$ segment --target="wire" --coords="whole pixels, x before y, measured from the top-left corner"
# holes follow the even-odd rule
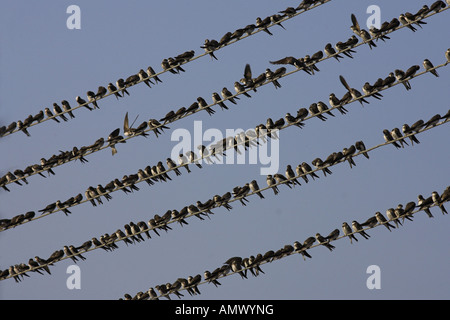
[[[177,68],[177,66],[181,66],[198,59],[204,56],[209,54],[210,52],[214,52],[260,32],[264,29],[256,29],[249,34],[244,35],[240,38],[234,39],[222,45],[218,48],[212,51],[207,51],[190,59],[175,66],[166,69],[148,78],[137,81],[131,84],[126,86],[126,89],[148,80],[156,77]],[[311,10],[333,0],[324,0],[320,2],[322,3],[317,3],[307,9],[301,10],[296,13],[292,15],[287,16],[280,20],[275,23],[271,23],[265,28],[270,28],[276,25],[293,18],[301,14]],[[34,126],[57,117],[61,115],[89,105],[92,102],[86,102],[68,110],[63,110],[61,112],[50,117],[47,117],[40,121],[32,124],[26,127],[27,129]],[[118,89],[118,90],[110,92],[95,100],[95,101],[99,101],[109,96],[120,92],[123,89]],[[20,129],[15,129],[14,131],[6,133],[1,138],[20,131]]]

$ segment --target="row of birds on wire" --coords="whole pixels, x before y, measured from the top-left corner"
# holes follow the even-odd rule
[[[76,108],[84,107],[89,110],[99,109],[98,100],[112,94],[118,99],[130,94],[127,89],[143,81],[150,88],[152,86],[163,81],[157,76],[168,71],[173,74],[179,74],[186,71],[181,67],[195,57],[195,50],[189,50],[173,57],[164,58],[161,62],[162,71],[157,74],[151,65],[146,70],[141,69],[136,73],[125,78],[119,78],[114,85],[111,81],[106,87],[102,85],[98,87],[97,92],[90,90],[86,93],[86,100],[80,96],[75,97],[77,104]],[[325,1],[309,0],[311,1],[304,1],[296,8],[291,7],[270,16],[263,19],[257,16],[256,24],[250,24],[243,28],[238,29],[233,32],[226,32],[219,41],[212,39],[206,39],[204,44],[200,48],[204,49],[210,56],[217,60],[214,51],[230,44],[230,42],[239,40],[245,35],[252,35],[255,30],[262,30],[271,35],[272,35],[268,28],[273,26],[278,25],[285,29],[281,24],[282,20],[293,17],[300,11],[305,11],[309,8],[317,3],[323,3],[331,0]],[[0,127],[0,137],[17,131],[21,131],[28,136],[31,136],[28,129],[31,125],[39,123],[46,119],[51,119],[58,123],[64,122],[75,118],[71,105],[65,98],[60,104],[53,102],[53,112],[48,106],[34,115],[28,115],[25,119],[11,122],[9,125]]]
[[[413,216],[421,211],[426,211],[429,218],[431,214],[430,208],[434,206],[439,206],[443,214],[448,214],[443,203],[450,201],[450,186],[448,186],[440,196],[437,191],[433,191],[431,196],[425,202],[422,195],[418,195],[418,201],[417,206],[414,201],[409,202],[404,205],[400,204],[395,208],[390,208],[386,210],[386,217],[379,211],[361,223],[356,220],[352,221],[351,226],[346,222],[342,222],[342,227],[343,237],[338,227],[325,236],[318,232],[313,236],[308,237],[302,242],[298,241],[285,245],[277,250],[269,250],[264,253],[259,253],[245,257],[235,256],[228,259],[220,266],[211,271],[207,270],[203,272],[203,277],[199,274],[185,278],[179,278],[173,283],[168,282],[153,286],[144,292],[142,290],[133,296],[126,294],[120,299],[131,300],[158,300],[163,298],[171,300],[171,294],[181,299],[184,295],[179,291],[186,290],[190,296],[201,295],[198,285],[211,283],[216,287],[221,285],[218,279],[235,274],[239,274],[242,279],[247,279],[250,274],[255,277],[265,273],[261,268],[262,264],[273,262],[294,254],[300,254],[305,261],[312,258],[311,254],[307,251],[314,247],[321,246],[327,248],[331,253],[336,247],[331,242],[335,241],[344,237],[348,237],[351,244],[359,241],[356,235],[360,235],[366,240],[371,237],[366,230],[383,225],[391,232],[393,229],[397,229],[404,224],[406,220],[413,221]],[[413,211],[418,208],[416,212]]]
[[[48,270],[48,266],[62,259],[65,255],[75,261],[87,259],[82,255],[82,251],[87,252],[92,246],[99,247],[106,251],[112,251],[118,248],[116,242],[122,240],[127,245],[145,241],[142,232],[146,235],[147,239],[151,239],[150,230],[159,236],[159,231],[168,231],[173,229],[167,224],[177,221],[181,226],[189,224],[184,218],[195,216],[201,220],[214,213],[210,210],[219,207],[225,207],[229,212],[232,208],[229,202],[238,201],[245,207],[248,201],[247,196],[255,194],[264,199],[259,186],[255,179],[241,187],[237,186],[230,192],[226,192],[222,197],[218,194],[204,202],[198,201],[179,210],[169,210],[161,216],[157,214],[146,223],[142,220],[136,223],[132,222],[124,226],[125,232],[119,229],[110,234],[106,233],[97,238],[93,238],[76,247],[72,245],[63,247],[63,249],[57,250],[47,259],[36,257],[32,264],[39,263],[38,269]],[[303,162],[296,167],[297,176],[289,164],[286,168],[286,175],[278,173],[266,177],[267,189],[271,188],[276,196],[279,192],[278,185],[284,184],[291,188],[302,184],[296,179],[301,177],[308,184],[308,175],[314,180],[320,177],[313,171],[322,170],[324,176],[332,173],[329,167],[347,160],[351,168],[356,165],[353,159],[356,150],[369,159],[368,151],[362,141],[358,141],[348,148],[344,148],[342,152],[333,152],[323,162],[321,158],[316,158],[312,162],[316,169],[312,169],[308,163]],[[435,192],[426,199],[419,194],[417,204],[411,202],[405,207],[412,211],[417,207],[426,212],[429,217],[433,217],[429,209],[430,206],[439,206],[443,214],[447,214],[444,203],[449,200],[450,193],[448,189],[440,196]],[[0,280],[12,276],[17,281],[24,277],[26,271],[36,271],[29,265],[23,263],[12,266],[0,274]],[[418,123],[422,130],[437,125],[435,121],[431,122],[419,120]],[[386,144],[392,144],[402,139],[396,138],[392,140],[386,138]],[[395,217],[388,213],[389,218]],[[418,134],[421,129],[417,129]]]

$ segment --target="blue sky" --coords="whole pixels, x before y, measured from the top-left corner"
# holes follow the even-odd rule
[[[269,190],[264,193],[266,199],[249,197],[250,202],[245,208],[235,201],[232,212],[219,207],[211,220],[190,219],[186,228],[173,224],[173,231],[128,248],[122,242],[112,254],[97,249],[86,254],[87,260],[81,263],[81,290],[68,290],[66,269],[73,263],[68,259],[54,265],[51,276],[34,274],[17,284],[11,279],[0,282],[0,299],[118,299],[125,293],[134,294],[153,286],[214,269],[233,256],[248,256],[276,249],[319,233],[326,235],[345,221],[363,221],[375,213],[416,199],[418,193],[428,197],[435,190],[441,193],[449,184],[449,148],[445,147],[450,128],[445,125],[419,135],[420,144],[400,150],[387,146],[373,151],[370,160],[357,156],[353,170],[345,163],[332,168],[333,174],[292,190],[282,185],[277,197]],[[159,72],[161,60],[191,49],[200,54],[204,38],[220,39],[222,35],[298,3],[290,1],[231,1],[178,1],[165,2],[72,1],[44,2],[17,1],[4,3],[0,12],[1,53],[0,58],[0,120],[2,125],[21,119],[64,99],[75,105],[75,98],[150,66]],[[271,117],[276,119],[321,100],[327,102],[330,92],[342,97],[345,91],[338,79],[341,74],[358,90],[367,81],[372,82],[398,68],[405,69],[428,58],[436,65],[445,62],[444,52],[448,49],[448,15],[447,11],[429,18],[425,27],[414,33],[405,28],[393,33],[390,40],[371,50],[366,46],[359,47],[353,59],[327,60],[317,66],[322,70],[313,77],[300,71],[280,80],[282,87],[277,90],[271,85],[262,86],[250,99],[243,97],[225,113],[216,106],[214,116],[201,112],[170,125],[170,130],[157,139],[137,137],[120,146],[114,158],[108,149],[91,155],[87,164],[73,162],[54,169],[56,175],[45,179],[37,175],[29,178],[29,186],[9,185],[11,193],[1,192],[0,216],[5,219],[32,210],[36,211],[58,199],[66,199],[95,186],[166,159],[177,142],[171,140],[172,131],[179,128],[193,130],[194,121],[202,121],[203,129],[249,129]],[[150,88],[142,84],[129,89],[131,96],[118,100],[111,96],[99,101],[100,111],[75,110],[76,119],[60,124],[49,121],[30,129],[31,138],[20,132],[0,140],[2,173],[25,167],[62,150],[91,143],[122,125],[126,112],[139,123],[150,118],[161,118],[170,110],[189,106],[199,95],[211,102],[211,93],[232,85],[242,77],[245,64],[250,64],[255,75],[264,72],[270,61],[289,56],[301,57],[323,49],[328,42],[346,41],[352,34],[350,14],[354,12],[362,25],[368,17],[366,8],[374,3],[380,7],[382,21],[391,19],[406,11],[415,12],[430,1],[334,1],[283,23],[287,31],[275,25],[270,36],[262,32],[216,52],[217,61],[207,56],[187,64],[182,75],[162,74],[163,83]],[[199,287],[202,293],[197,299],[449,299],[448,218],[435,207],[433,220],[422,214],[392,233],[382,226],[369,231],[372,239],[351,245],[347,239],[337,241],[333,253],[322,247],[311,249],[312,259],[305,261],[296,255],[263,266],[264,275],[243,280],[237,275],[222,279],[219,289],[210,284]],[[70,244],[79,245],[85,241],[116,230],[128,222],[147,221],[154,216],[229,191],[254,179],[265,187],[265,176],[259,175],[260,165],[240,164],[193,167],[190,175],[184,173],[169,183],[139,184],[141,190],[130,195],[114,191],[112,200],[94,208],[88,202],[73,208],[70,217],[57,213],[0,233],[0,270],[35,256],[47,257],[54,251]],[[401,85],[385,91],[382,101],[372,99],[363,109],[357,102],[348,106],[349,114],[324,121],[309,119],[303,131],[293,127],[280,132],[280,173],[285,167],[328,155],[362,139],[368,147],[383,143],[382,131],[448,111],[450,74],[446,68],[441,68],[439,79],[427,74],[411,81],[412,89],[407,92]],[[81,30],[68,30],[66,8],[74,3],[81,8]],[[381,290],[368,290],[366,268],[377,264],[381,271]]]

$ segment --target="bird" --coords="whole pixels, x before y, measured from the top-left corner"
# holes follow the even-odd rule
[[[237,104],[236,100],[240,100],[241,99],[237,96],[233,97],[233,94],[225,87],[221,90],[221,94],[223,98],[223,100],[227,100],[234,104]]]
[[[389,231],[392,231],[391,228],[394,229],[395,229],[395,226],[389,223],[385,217],[379,212],[376,212],[375,215],[376,218],[379,223],[384,225]]]
[[[53,110],[55,114],[55,116],[58,116],[58,114],[63,121],[68,121],[68,119],[64,114],[61,108],[57,103],[53,103]]]
[[[343,108],[343,103],[338,99],[334,93],[331,93],[329,96],[329,102],[332,108],[336,108],[341,114],[345,115],[348,111],[344,106]]]
[[[117,87],[121,92],[123,97],[126,95],[124,94],[130,95],[128,91],[126,89],[126,84],[124,79],[123,78],[119,78],[116,82]]]
[[[340,233],[339,229],[335,228],[337,229],[335,229],[329,233],[329,235],[324,238],[328,241],[333,241],[338,239]]]
[[[442,214],[449,214],[444,206],[444,198],[449,196],[445,194],[445,191],[441,196],[437,191],[433,191],[432,194],[432,196],[433,204],[438,206],[441,210]]]
[[[60,123],[60,121],[56,118],[56,114],[55,117],[48,107],[47,106],[44,110],[45,115],[49,118],[51,118],[58,123]],[[10,128],[12,124],[7,129],[7,131],[11,131],[14,130],[17,124],[18,123],[14,122],[14,126],[11,130]]]
[[[433,203],[432,197],[431,196],[425,199],[420,193],[417,197],[417,206],[427,214],[429,218],[433,218],[434,217],[431,212],[429,208]]]
[[[406,78],[406,74],[403,70],[397,69],[395,69],[394,72],[396,78],[399,82],[403,84],[406,90],[411,90],[411,86],[409,82]]]
[[[298,69],[305,68],[306,66],[305,64],[298,59],[292,56],[287,56],[287,57],[274,61],[269,61],[270,64],[277,65],[281,65],[279,64],[286,65],[290,65],[294,66]]]
[[[156,84],[159,82],[162,83],[161,79],[157,76],[154,70],[151,66],[149,66],[146,71],[147,71],[147,73],[149,77],[149,78],[153,78],[154,79]]]
[[[320,158],[316,158],[311,162],[317,169],[321,169],[325,177],[328,174],[332,174],[331,170],[329,168],[325,167],[324,168],[324,163],[322,159]]]
[[[299,181],[297,180],[295,172],[293,170],[291,165],[287,165],[286,170],[286,175],[287,179],[292,182],[294,186],[297,185],[301,185]]]
[[[95,96],[95,99],[100,99],[104,97],[107,93],[107,89],[103,86],[99,86],[97,92]]]
[[[349,237],[351,245],[352,243],[352,239],[356,241],[358,241],[358,240],[353,233],[351,228],[348,224],[347,222],[343,222],[342,227],[343,232],[345,236]]]
[[[221,108],[227,110],[229,109],[222,100],[217,92],[213,92],[212,95],[212,99],[214,103],[214,104],[218,104]]]
[[[432,63],[429,59],[425,59],[423,62],[423,65],[426,71],[428,71],[434,75],[435,77],[439,77],[438,71],[434,69],[434,65]]]
[[[184,155],[181,153],[180,152],[178,159],[178,161],[179,165],[184,167],[188,173],[191,173],[191,169],[190,171],[188,164],[189,162],[185,155]]]
[[[355,220],[353,221],[352,222],[352,227],[353,231],[358,233],[360,234],[366,239],[370,238],[370,235],[368,234],[364,231],[362,226]]]
[[[275,75],[275,74],[270,68],[266,68],[265,74],[266,80],[267,80],[273,83],[273,84],[276,89],[281,88],[281,84],[278,82],[277,78],[282,75],[279,74]],[[280,74],[281,73],[285,73],[286,68],[282,67],[278,69]],[[283,71],[284,69],[284,72]]]
[[[99,109],[98,105],[96,101],[96,94],[92,91],[87,91],[87,93],[88,101],[94,105],[94,109],[97,108]]]
[[[71,107],[68,101],[67,100],[63,100],[62,99],[61,104],[65,112],[67,112],[72,119],[75,118],[75,117],[71,109]],[[61,116],[62,118],[62,115]]]
[[[306,249],[305,246],[298,241],[293,242],[294,252],[299,253],[301,254],[304,260],[305,261],[306,261],[306,257],[311,258],[313,257],[304,249]],[[315,240],[314,237],[313,240]]]
[[[151,87],[150,83],[153,84],[154,84],[149,78],[148,74],[142,69],[140,69],[138,73],[138,74],[140,81],[143,81],[150,89]]]
[[[205,44],[199,47],[203,49],[204,49],[206,53],[208,53],[212,59],[218,60],[216,56],[214,55],[213,51],[217,49],[219,46],[219,42],[215,40],[213,40],[205,39],[204,43]]]
[[[263,19],[260,18],[262,17],[257,17],[256,20],[256,27],[270,35],[273,35],[268,29],[267,27],[271,24],[271,18],[269,17],[267,17]]]
[[[402,129],[403,134],[410,137],[408,138],[410,139],[412,146],[414,143],[418,144],[421,142],[415,137],[416,136],[412,134],[413,132],[411,128],[408,124],[403,124]]]
[[[319,233],[315,233],[317,234],[315,236],[318,243],[324,246],[331,251],[336,247],[329,243],[329,241]]]
[[[246,90],[244,86],[239,82],[234,82],[234,87],[237,94],[244,94],[246,97],[251,98],[251,95],[246,92]]]
[[[394,139],[389,131],[390,130],[384,129],[383,132],[384,139],[386,142],[387,143],[392,143],[397,149],[402,148]]]
[[[365,103],[369,104],[370,102],[364,99],[363,96],[359,91],[355,89],[350,87],[345,79],[341,74],[339,77],[339,78],[344,87],[346,88],[351,95],[353,99],[358,100],[363,107],[363,103]]]
[[[264,199],[265,198],[259,190],[260,190],[260,188],[256,180],[252,180],[249,184],[249,186],[252,192],[256,193],[259,197],[260,199]]]
[[[169,169],[174,170],[174,171],[177,176],[181,175],[181,173],[179,169],[178,169],[176,164],[171,158],[167,158],[166,161],[166,163]]]
[[[50,213],[54,211],[56,207],[56,202],[55,202],[53,203],[52,203],[46,206],[44,209],[38,210],[38,212],[41,212],[41,215],[46,213]]]
[[[325,54],[329,57],[333,57],[339,62],[341,61],[338,59],[343,59],[344,57],[338,54],[334,48],[333,47],[331,43],[327,43],[325,46],[324,50]]]
[[[113,93],[117,100],[122,97],[118,91],[117,87],[112,83],[109,83],[107,86],[108,91],[111,93]]]
[[[83,106],[89,110],[90,111],[94,110],[92,109],[94,108],[91,108],[85,100],[79,96],[76,96],[76,101],[79,105],[80,106],[82,105]]]
[[[392,137],[400,142],[402,148],[404,148],[404,144],[408,145],[409,146],[407,142],[404,140],[401,132],[399,128],[395,128],[391,130],[391,135]]]
[[[342,153],[344,157],[348,162],[350,166],[351,169],[353,167],[351,166],[356,166],[356,165],[353,159],[353,155],[356,153],[356,149],[355,145],[352,145],[348,148],[343,148],[343,149]]]
[[[268,186],[271,187],[275,195],[277,195],[279,192],[277,185],[276,187],[276,182],[275,177],[274,179],[272,175],[267,175],[266,180]]]

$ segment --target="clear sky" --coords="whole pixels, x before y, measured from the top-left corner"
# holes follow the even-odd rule
[[[0,299],[115,299],[184,277],[214,270],[232,256],[247,256],[281,248],[319,233],[326,235],[345,221],[363,221],[375,213],[417,199],[418,193],[428,197],[434,191],[442,192],[449,184],[449,125],[444,125],[417,136],[421,143],[400,150],[387,146],[373,151],[369,159],[355,157],[356,168],[343,163],[332,168],[333,174],[292,189],[282,185],[277,196],[270,190],[264,192],[265,200],[252,195],[246,207],[235,201],[231,212],[219,207],[210,220],[188,219],[189,226],[171,225],[174,230],[133,246],[118,242],[120,248],[112,253],[97,249],[86,254],[87,260],[78,264],[81,269],[81,289],[69,290],[66,285],[68,267],[73,264],[69,258],[51,267],[52,275],[32,274],[18,284],[12,278],[0,282]],[[189,50],[202,53],[201,46],[206,38],[219,40],[227,31],[233,31],[300,2],[259,0],[245,1],[102,1],[10,1],[3,3],[0,12],[0,125],[6,125],[66,99],[74,107],[76,95],[87,97],[85,93],[151,66],[159,73],[161,60]],[[427,58],[437,65],[445,61],[444,54],[449,45],[449,10],[428,19],[427,24],[414,33],[405,28],[391,34],[391,40],[377,43],[378,48],[359,47],[353,59],[345,58],[340,62],[330,59],[318,64],[320,71],[312,77],[301,71],[280,80],[282,88],[276,89],[270,84],[262,87],[249,98],[243,97],[226,112],[215,106],[216,114],[210,117],[205,111],[176,122],[161,137],[135,138],[119,146],[115,156],[107,149],[87,157],[88,163],[72,162],[54,169],[55,175],[45,179],[38,175],[28,178],[29,186],[8,185],[11,192],[0,191],[0,218],[8,218],[32,210],[37,211],[59,199],[64,200],[85,190],[167,159],[178,142],[170,140],[172,132],[179,128],[193,133],[195,121],[202,121],[203,130],[251,129],[269,117],[277,119],[320,100],[327,102],[332,91],[340,98],[346,91],[338,79],[342,74],[350,85],[358,89],[367,81],[371,83],[398,68],[405,70]],[[130,88],[130,96],[119,100],[111,96],[99,101],[100,110],[77,109],[73,120],[59,124],[51,120],[30,129],[31,138],[20,132],[0,140],[2,174],[33,164],[62,150],[90,144],[122,125],[126,111],[137,124],[152,118],[161,118],[170,110],[188,106],[200,96],[211,102],[211,93],[226,87],[233,92],[233,83],[242,78],[245,64],[249,62],[255,76],[265,71],[271,61],[288,56],[302,57],[323,49],[326,44],[346,40],[352,35],[350,15],[354,12],[363,26],[369,16],[367,6],[375,4],[381,8],[381,21],[388,21],[406,11],[414,12],[434,1],[419,0],[397,1],[335,0],[283,23],[285,30],[277,26],[271,28],[273,36],[262,32],[216,52],[217,61],[205,56],[186,65],[181,75],[162,74],[162,83],[149,88],[143,84]],[[323,247],[311,248],[312,259],[305,261],[297,254],[261,267],[265,274],[243,280],[237,275],[224,278],[219,289],[208,283],[200,287],[202,295],[193,297],[183,292],[188,299],[450,299],[448,247],[450,220],[434,207],[432,220],[422,212],[414,220],[391,232],[382,226],[369,231],[372,238],[352,244],[346,238],[335,242],[336,249],[332,252]],[[112,193],[112,200],[94,208],[88,202],[73,208],[69,218],[60,212],[0,233],[0,270],[38,255],[45,258],[65,245],[79,245],[95,236],[113,232],[131,221],[148,221],[153,216],[222,194],[255,179],[263,187],[267,177],[260,175],[260,163],[192,167],[192,173],[170,174],[173,181],[148,187],[146,183],[139,183],[140,190],[128,195],[119,191]],[[382,131],[448,111],[450,73],[448,68],[440,68],[439,78],[426,74],[411,81],[412,91],[400,86],[384,91],[382,101],[370,99],[370,105],[350,104],[346,116],[339,115],[324,122],[316,118],[307,121],[303,130],[292,127],[280,132],[279,158],[280,172],[284,174],[285,167],[328,155],[362,139],[368,147],[384,142]],[[74,3],[81,8],[81,30],[68,30],[66,8]],[[381,289],[368,290],[366,269],[372,265],[380,266]]]

